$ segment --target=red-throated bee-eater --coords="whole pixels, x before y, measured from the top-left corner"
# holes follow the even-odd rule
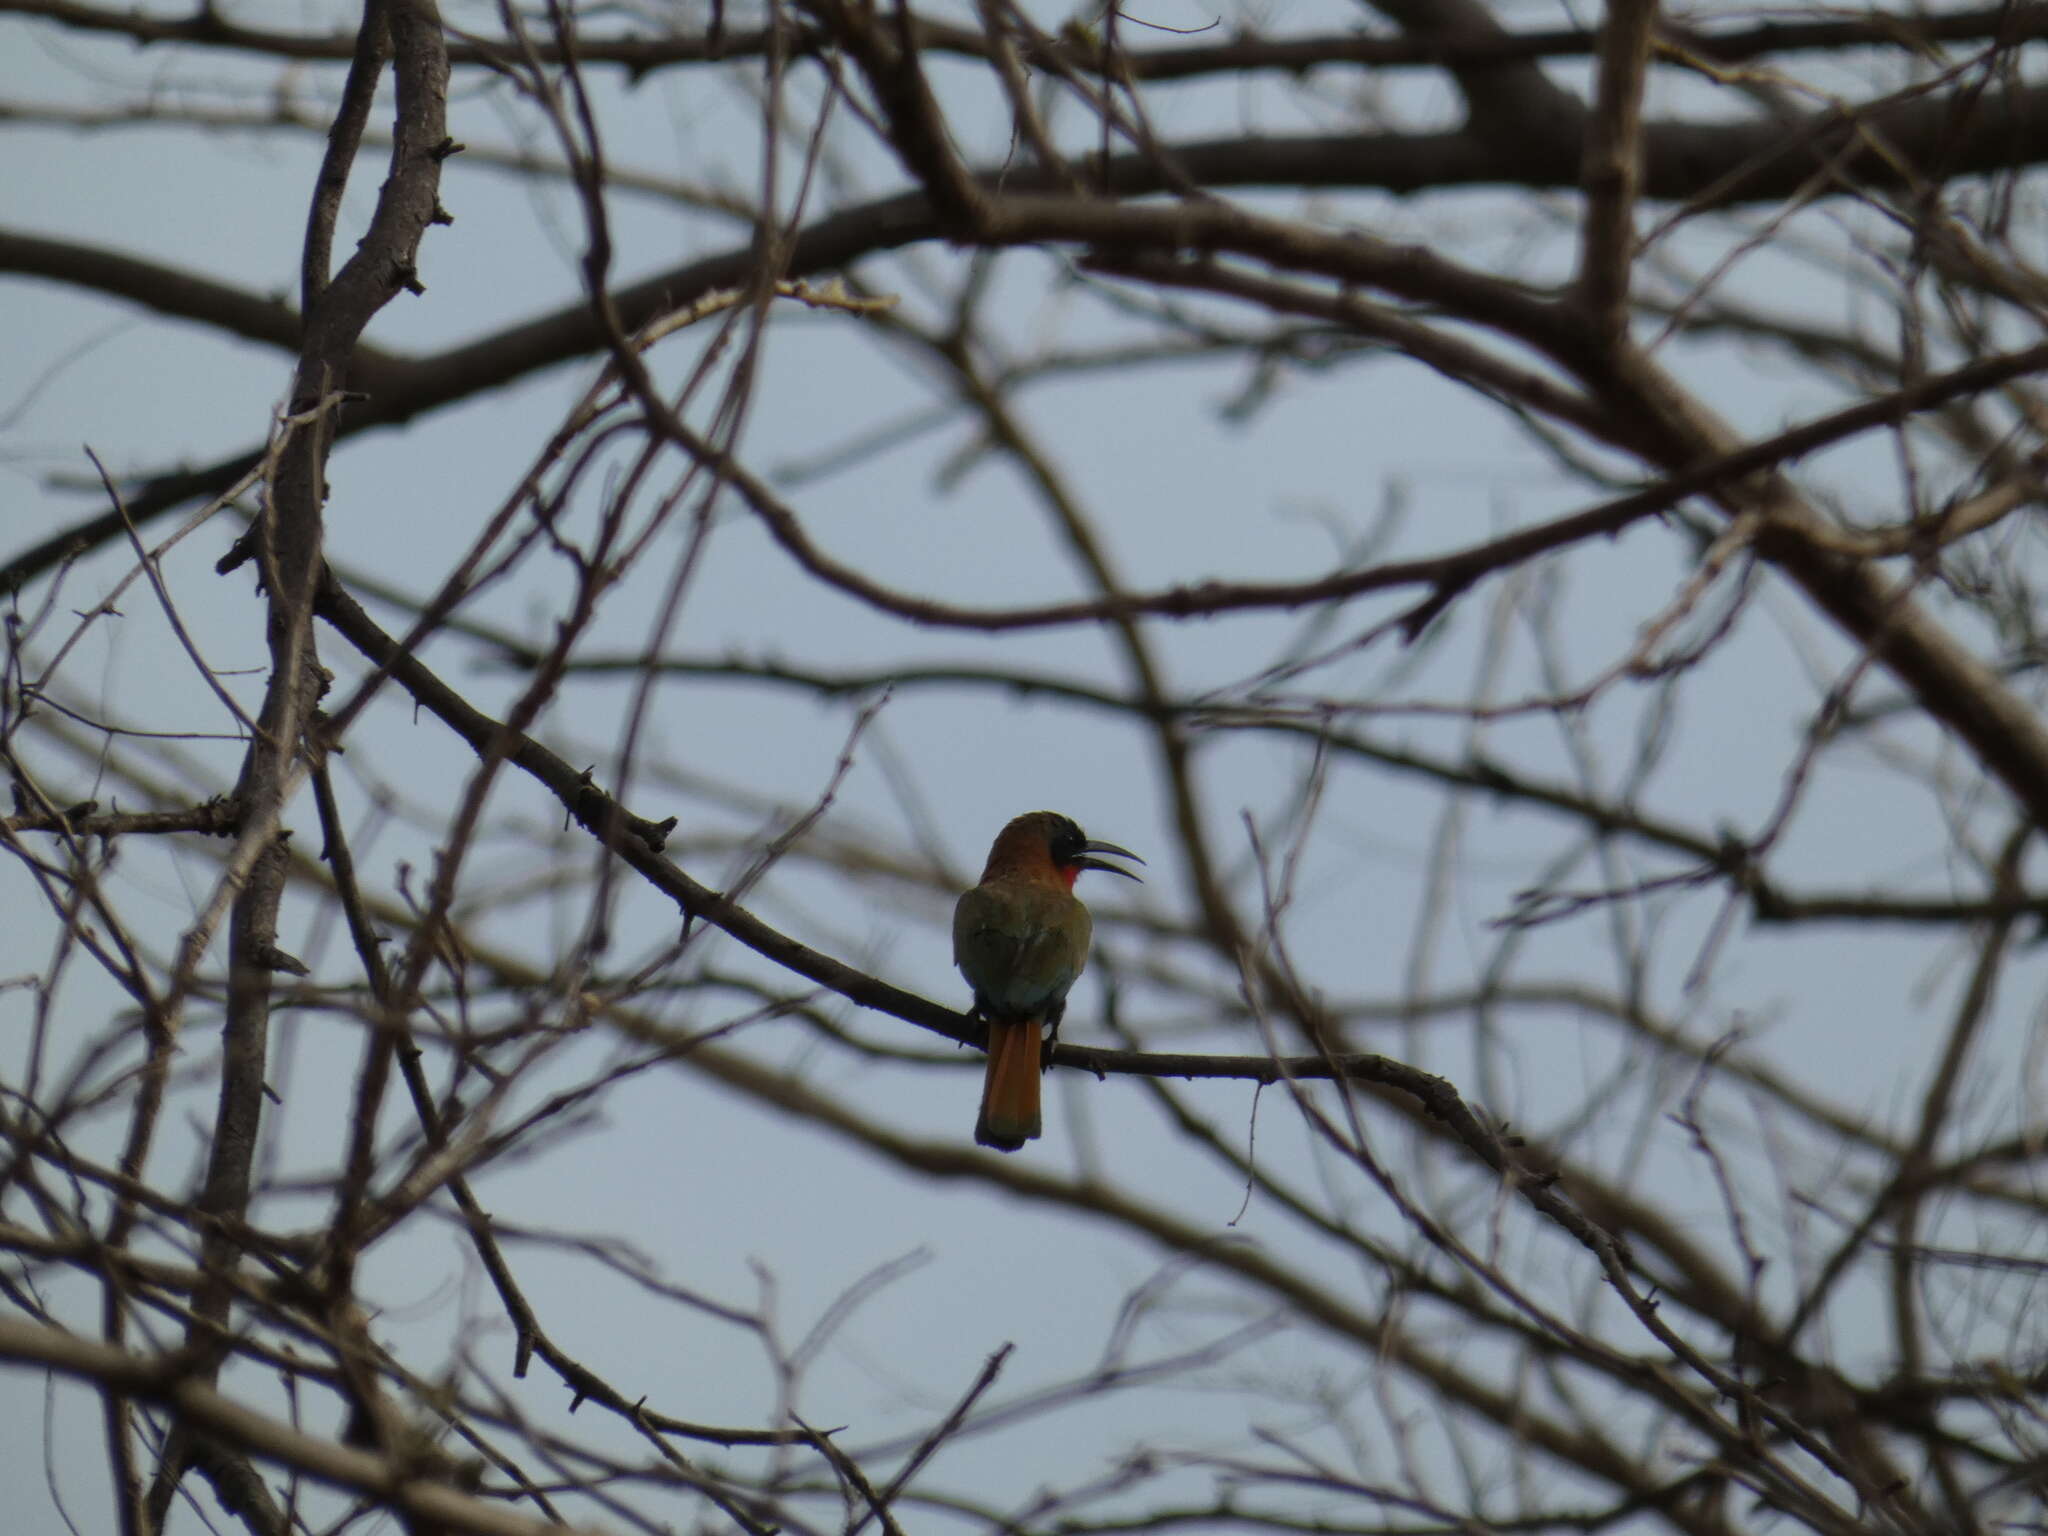
[[[953,930],[955,963],[974,989],[974,1012],[987,1024],[988,1060],[975,1141],[1008,1152],[1041,1135],[1042,1025],[1057,1031],[1067,994],[1087,961],[1092,933],[1091,917],[1072,889],[1083,869],[1103,870],[1137,880],[1137,874],[1094,856],[1107,854],[1143,863],[1136,855],[1112,843],[1089,840],[1073,819],[1041,810],[1016,817],[996,836],[978,885],[963,894],[956,907]]]

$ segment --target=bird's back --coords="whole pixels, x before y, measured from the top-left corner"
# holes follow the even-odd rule
[[[953,931],[955,961],[983,1007],[999,1018],[1038,1018],[1063,1000],[1087,961],[1093,926],[1085,906],[1061,884],[1025,877],[997,877],[966,891],[956,906]]]

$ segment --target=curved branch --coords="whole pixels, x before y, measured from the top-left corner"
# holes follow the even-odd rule
[[[41,278],[133,303],[160,316],[194,321],[224,333],[296,353],[302,325],[297,309],[280,299],[262,296],[159,262],[75,242],[0,229],[0,271],[20,276]]]
[[[161,1403],[181,1423],[269,1462],[296,1469],[324,1483],[373,1496],[389,1508],[417,1517],[423,1525],[482,1536],[563,1536],[564,1526],[508,1511],[499,1501],[476,1498],[427,1477],[427,1468],[312,1435],[246,1407],[196,1378],[193,1359],[182,1350],[147,1357],[35,1324],[0,1317],[0,1361],[34,1366],[130,1397]]]
[[[676,421],[663,423],[668,431],[742,495],[785,550],[812,576],[880,610],[922,624],[986,631],[1050,627],[1141,613],[1180,617],[1269,608],[1291,609],[1404,586],[1430,586],[1431,597],[1395,622],[1411,637],[1480,578],[1586,539],[1612,535],[1691,496],[1732,484],[1833,443],[2048,367],[2048,342],[2021,351],[1974,362],[1876,399],[1864,401],[1720,456],[1701,466],[1584,511],[1442,555],[1380,564],[1300,582],[1201,584],[1115,598],[1005,609],[975,608],[905,594],[880,585],[814,546],[797,518],[762,481]]]

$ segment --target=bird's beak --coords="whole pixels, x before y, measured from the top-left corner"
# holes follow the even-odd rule
[[[1088,841],[1083,846],[1083,856],[1075,861],[1077,866],[1084,869],[1093,869],[1117,874],[1141,882],[1142,877],[1118,865],[1087,855],[1108,854],[1140,864],[1145,862],[1141,857],[1118,845],[1102,841]]]

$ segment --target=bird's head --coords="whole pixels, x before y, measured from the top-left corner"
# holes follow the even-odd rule
[[[1010,872],[1034,872],[1048,867],[1070,890],[1082,870],[1098,869],[1140,881],[1136,873],[1099,857],[1105,854],[1143,864],[1142,858],[1113,843],[1089,839],[1077,823],[1064,815],[1047,810],[1020,815],[1005,826],[993,845],[983,879]]]

